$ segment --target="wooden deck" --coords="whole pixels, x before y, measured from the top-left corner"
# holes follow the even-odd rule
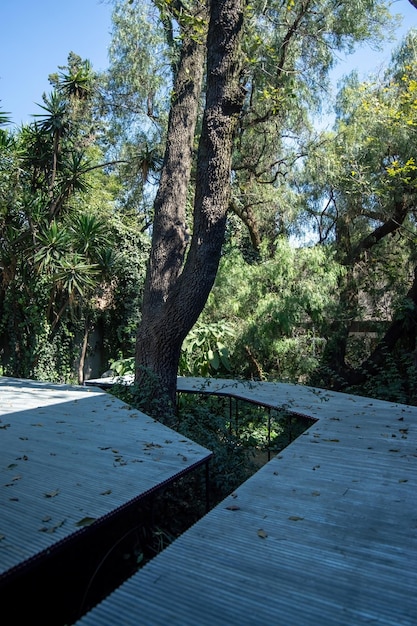
[[[69,550],[84,534],[90,537],[118,515],[175,480],[207,462],[212,455],[209,451],[101,390],[43,383],[0,377],[0,595],[3,608],[11,583],[22,580],[26,572],[36,572],[37,565],[43,565],[66,546]]]
[[[361,625],[416,626],[417,620],[417,408],[294,385],[261,383],[247,384],[213,380],[179,379],[179,391],[230,394],[318,419],[313,426],[164,551],[78,622],[79,626],[102,626],[112,624],[127,626],[207,626],[218,625],[255,626],[269,624],[300,626]]]

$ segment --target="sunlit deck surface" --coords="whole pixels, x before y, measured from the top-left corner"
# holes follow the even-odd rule
[[[382,624],[392,626],[417,625],[417,408],[393,403],[288,384],[247,384],[216,380],[178,379],[179,390],[193,392],[201,391],[242,397],[318,419],[306,432],[130,579],[78,622],[79,626],[102,626],[112,624],[127,626],[188,626],[281,624],[287,626]]]
[[[133,505],[208,461],[211,455],[209,451],[99,389],[43,383],[0,377],[0,594],[12,580],[16,580],[30,569],[34,572],[38,563],[45,562],[65,545],[72,546],[79,537],[88,532],[92,536],[96,530]]]

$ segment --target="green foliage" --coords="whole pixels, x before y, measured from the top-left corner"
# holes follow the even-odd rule
[[[212,501],[217,502],[229,494],[253,473],[255,469],[252,460],[251,452],[231,430],[227,419],[221,411],[215,399],[190,397],[182,395],[179,400],[178,413],[178,422],[177,431],[212,451],[213,457],[210,463],[210,472],[211,494]]]
[[[0,244],[0,307],[1,319],[0,340],[4,370],[13,375],[61,380],[73,379],[76,360],[80,360],[81,371],[88,346],[88,336],[112,301],[120,267],[116,262],[117,237],[123,218],[114,216],[116,194],[119,188],[111,172],[102,173],[100,163],[104,158],[97,139],[101,131],[94,119],[92,98],[97,80],[89,65],[74,54],[69,54],[68,72],[50,77],[56,89],[44,99],[43,112],[36,116],[37,122],[16,131],[11,141],[0,152],[0,184],[2,195],[0,218],[1,231]]]
[[[104,332],[104,346],[106,360],[112,360],[127,357],[134,354],[137,328],[140,320],[140,307],[147,260],[150,246],[149,237],[141,232],[137,224],[116,219],[112,222],[112,230],[114,234],[115,247],[117,250],[112,271],[112,283],[111,290],[105,299],[107,304],[103,311],[102,320]]]
[[[233,339],[234,333],[232,326],[228,322],[221,321],[207,324],[198,322],[183,342],[178,374],[192,376],[217,376],[230,374],[231,369],[228,349],[226,343]],[[126,357],[109,361],[110,369],[115,372],[118,376],[133,375],[135,367],[135,357]]]
[[[275,241],[274,252],[265,254],[255,263],[247,263],[237,250],[230,251],[222,259],[215,285],[203,315],[205,319],[221,318],[233,326],[235,337],[229,342],[233,375],[260,378],[276,378],[295,381],[303,380],[319,363],[324,341],[324,331],[335,304],[335,292],[342,269],[334,260],[330,250],[319,248],[293,249],[283,238]]]
[[[229,358],[229,351],[227,345],[234,338],[234,330],[230,323],[223,321],[219,321],[206,324],[202,322],[198,322],[189,333],[183,343],[182,348],[179,370],[180,375],[202,376],[228,374],[231,370],[231,366]]]
[[[111,393],[120,398],[130,405],[162,422],[171,424],[173,420],[173,408],[167,396],[161,392],[161,387],[159,378],[150,370],[146,368],[140,368],[140,383],[126,384],[125,380],[120,379],[120,383],[112,386]]]
[[[417,405],[417,369],[415,359],[415,354],[411,354],[402,350],[398,350],[392,353],[385,350],[384,361],[371,376],[368,375],[366,380],[362,385],[351,386],[346,388],[346,392],[380,399],[386,401],[413,405]]]
[[[50,325],[45,316],[45,309],[48,304],[48,283],[42,276],[38,280],[34,290],[28,290],[16,280],[13,284],[15,289],[8,289],[5,293],[0,324],[0,334],[3,351],[2,355],[3,373],[5,375],[55,382],[75,382],[74,363],[76,356],[76,347],[73,334],[77,327],[71,331],[68,324],[61,324],[53,333]]]
[[[0,129],[0,149],[1,151],[6,150],[8,146],[10,141],[10,136],[7,132],[7,131],[1,128]],[[0,110],[0,127],[8,124],[12,121],[11,120],[8,116],[9,114]]]
[[[58,92],[54,91],[48,96],[44,96],[44,105],[39,104],[38,106],[43,109],[46,113],[35,114],[35,117],[38,118],[38,127],[41,133],[47,133],[51,132],[54,135],[63,136],[69,129],[69,122],[67,101]]]
[[[323,384],[342,384],[343,374],[349,379],[352,367],[361,372],[361,364],[374,350],[412,283],[417,259],[415,251],[416,225],[414,212],[416,172],[414,163],[416,148],[416,77],[415,68],[416,32],[411,30],[393,57],[390,65],[384,73],[360,83],[356,73],[347,78],[338,96],[336,125],[333,133],[323,133],[321,141],[311,152],[299,177],[298,188],[303,190],[306,210],[301,214],[307,229],[314,229],[321,244],[330,245],[335,249],[337,259],[346,270],[339,282],[336,296],[339,300],[328,329],[324,365],[330,368],[328,380],[323,379]],[[353,334],[356,322],[374,323],[375,336]],[[403,333],[410,335],[409,348],[412,352],[412,320],[408,330],[403,324]]]
[[[90,98],[94,89],[94,76],[90,62],[87,60],[82,61],[72,54],[69,59],[69,64],[67,72],[60,72],[56,80],[58,89],[66,98],[70,98],[74,101],[83,101]]]
[[[74,370],[74,364],[77,357],[77,345],[74,339],[74,334],[75,328],[71,331],[67,325],[62,325],[57,333],[53,334],[51,339],[50,327],[46,326],[43,333],[39,329],[36,338],[36,343],[33,348],[34,361],[26,375],[29,375],[36,380],[41,380],[60,383],[64,382],[69,383],[76,384],[77,380]]]
[[[393,62],[382,81],[371,81],[359,84],[354,75],[347,82],[339,97],[339,117],[338,124],[342,142],[339,149],[345,169],[345,184],[349,185],[351,194],[359,194],[366,191],[371,202],[370,206],[374,211],[381,210],[389,211],[393,201],[402,193],[413,193],[415,189],[416,170],[415,161],[415,128],[417,124],[417,111],[416,102],[417,86],[415,70],[415,45],[416,35],[412,30],[402,47],[409,50],[409,60],[400,67]]]
[[[312,424],[307,420],[302,420],[288,411],[288,407],[284,407],[280,410],[273,410],[262,406],[258,406],[239,400],[236,410],[236,416],[234,422],[234,430],[241,444],[252,451],[254,455],[264,454],[264,459],[276,454],[291,443],[307,429]]]
[[[127,357],[115,360],[110,360],[109,363],[110,369],[115,376],[121,377],[130,376],[134,375],[135,363],[135,357]]]
[[[66,255],[68,248],[71,244],[71,239],[70,234],[62,224],[58,225],[55,219],[52,222],[39,225],[39,231],[35,234],[36,250],[34,256],[34,260],[37,266],[38,272],[53,272],[60,260]]]
[[[55,278],[63,292],[67,292],[69,299],[79,296],[83,297],[89,289],[93,289],[97,285],[95,278],[100,273],[96,265],[85,263],[83,257],[77,253],[72,253],[74,254],[61,260],[60,265],[55,274]]]

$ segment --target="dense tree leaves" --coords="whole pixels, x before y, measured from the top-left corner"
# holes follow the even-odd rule
[[[215,278],[226,221],[226,209],[233,207],[251,229],[252,241],[259,247],[261,229],[256,218],[253,203],[263,203],[259,186],[273,186],[293,162],[304,153],[293,140],[294,149],[287,151],[288,140],[283,139],[284,132],[300,133],[306,122],[307,107],[318,103],[316,85],[324,80],[333,60],[333,47],[341,49],[377,33],[387,19],[387,8],[384,2],[368,2],[354,6],[326,1],[307,0],[300,3],[271,3],[244,8],[233,3],[210,4],[208,15],[203,4],[155,2],[160,13],[155,32],[164,33],[166,54],[170,61],[173,84],[164,161],[153,210],[152,249],[137,345],[137,381],[141,379],[143,368],[148,368],[158,375],[173,399],[181,343],[201,312]],[[133,67],[150,53],[139,48],[131,57],[132,49],[125,46],[122,55]],[[272,203],[264,228],[269,236],[276,235],[276,203]],[[204,115],[200,118],[200,87],[206,49],[207,53],[207,71],[203,94],[205,98]],[[196,163],[194,191],[190,187],[195,143],[198,137],[200,146]],[[117,5],[118,15],[126,15],[135,8],[142,17],[144,11],[132,3],[125,12]],[[194,196],[194,217],[189,221],[188,199]],[[205,39],[207,22],[217,27],[209,33],[206,47]],[[145,34],[149,34],[150,6],[147,10]],[[236,151],[231,142],[238,120]],[[141,92],[141,110],[145,110],[145,92]],[[228,191],[232,172],[233,197]],[[187,115],[182,111],[183,101],[187,101]],[[228,42],[221,41],[224,31],[228,36]],[[189,229],[192,241],[187,249]],[[229,151],[234,153],[230,163]],[[146,108],[149,114],[149,97]]]
[[[354,323],[360,319],[382,321],[392,318],[397,304],[413,283],[414,267],[416,262],[415,243],[416,172],[415,168],[417,111],[416,104],[415,45],[415,32],[411,32],[397,53],[383,78],[360,84],[355,75],[349,77],[339,96],[337,121],[334,133],[325,136],[321,145],[308,161],[306,172],[306,205],[317,226],[320,241],[328,241],[337,248],[338,260],[348,269],[340,286],[340,310],[330,327],[326,357],[332,379],[337,376],[340,383],[366,378],[366,371],[352,373],[348,356],[348,337]],[[393,350],[400,335],[397,322],[396,340],[383,340],[384,349]],[[403,327],[403,333],[410,334],[410,328]],[[394,263],[396,278],[392,280]]]
[[[234,337],[228,341],[234,375],[239,377],[288,380],[294,382],[303,382],[321,362],[328,322],[333,317],[337,303],[337,285],[345,270],[334,260],[334,251],[326,247],[317,247],[298,249],[290,246],[287,240],[282,237],[276,240],[273,255],[264,244],[257,261],[248,263],[237,249],[230,250],[222,259],[216,281],[203,315],[204,320],[226,320],[235,330]]]
[[[2,191],[0,253],[0,312],[1,316],[0,337],[2,351],[3,371],[12,375],[56,379],[72,377],[77,349],[77,334],[82,333],[83,339],[80,355],[79,382],[83,380],[83,365],[92,320],[97,314],[97,299],[109,277],[113,254],[109,247],[112,242],[108,221],[114,197],[100,171],[103,155],[95,144],[99,127],[94,125],[92,98],[96,80],[89,65],[74,54],[70,54],[67,72],[50,76],[56,90],[43,97],[42,113],[35,116],[36,122],[15,131],[1,147],[1,183]]]
[[[377,375],[384,362],[380,348],[392,355],[400,346],[409,364],[414,346],[415,195],[416,185],[415,141],[416,113],[415,35],[411,33],[384,76],[362,83],[352,74],[338,96],[336,126],[333,132],[317,133],[312,116],[326,106],[327,77],[339,50],[350,51],[358,41],[380,42],[392,23],[385,0],[365,0],[353,3],[318,0],[243,4],[239,1],[203,3],[157,0],[146,2],[115,2],[110,70],[102,78],[95,75],[89,63],[70,53],[67,66],[50,76],[51,94],[45,94],[34,123],[15,132],[7,131],[7,114],[0,115],[1,325],[4,370],[19,375],[66,377],[71,366],[59,367],[52,356],[57,344],[75,347],[74,334],[78,334],[81,355],[78,379],[82,380],[89,335],[98,320],[106,330],[105,345],[113,359],[131,355],[137,327],[136,380],[145,384],[148,371],[173,401],[181,345],[200,315],[200,321],[185,343],[182,365],[188,371],[222,372],[238,375],[306,381],[315,369],[319,384],[346,385]],[[353,340],[352,329],[371,320],[383,342]],[[316,245],[300,250],[288,245],[288,238],[304,234]],[[203,339],[197,359],[192,347]],[[145,257],[149,268],[144,286]]]

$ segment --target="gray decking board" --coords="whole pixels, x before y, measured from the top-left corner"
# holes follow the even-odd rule
[[[417,616],[417,408],[294,385],[267,384],[243,385],[227,381],[210,381],[210,388],[225,393],[228,387],[239,397],[249,395],[252,402],[256,397],[269,406],[287,405],[294,411],[320,420],[164,551],[78,622],[79,626],[98,626],[121,622],[125,626],[184,626],[281,624],[295,626],[376,624],[390,626],[416,626]],[[179,379],[179,390],[196,391],[206,381]]]
[[[67,541],[76,533],[82,533],[87,518],[102,521],[130,503],[152,492],[208,460],[211,455],[209,451],[106,393],[100,390],[0,377],[0,580],[7,577],[10,571],[23,566],[27,560],[35,558],[44,551],[52,549],[61,541]]]

